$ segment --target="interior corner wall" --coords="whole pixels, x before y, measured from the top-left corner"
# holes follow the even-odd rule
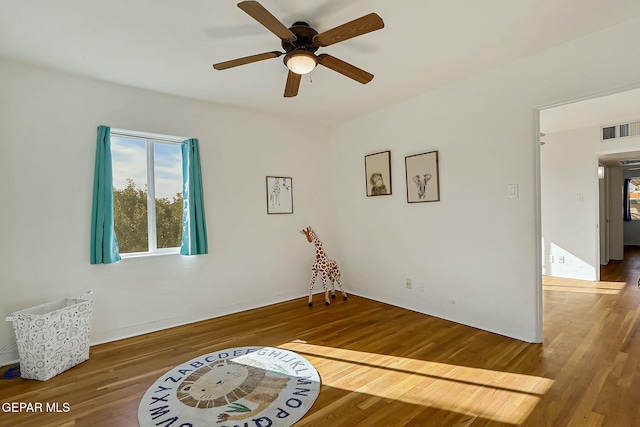
[[[539,185],[539,131],[536,109],[640,84],[636,70],[640,68],[640,57],[626,54],[624,46],[640,37],[640,20],[636,19],[534,55],[349,122],[332,130],[331,139],[334,187],[340,185],[341,191],[335,193],[338,232],[342,241],[339,256],[343,259],[344,281],[357,293],[382,301],[526,341],[539,342],[542,338]],[[427,203],[406,203],[405,156],[432,150],[439,150],[441,201]],[[387,196],[366,197],[363,156],[383,150],[391,150],[393,193]],[[507,188],[511,184],[518,185],[519,197],[510,199]],[[424,283],[424,293],[418,286],[406,289],[405,278],[411,278],[413,283]],[[614,68],[601,57],[614,57],[620,59]]]
[[[87,290],[93,290],[92,343],[109,341],[306,295],[312,247],[296,232],[310,222],[319,229],[332,229],[325,201],[329,191],[316,183],[329,159],[322,147],[329,135],[325,130],[305,125],[296,130],[296,124],[277,118],[68,75],[16,63],[0,62],[0,149],[0,237],[0,315],[4,318],[14,311],[65,298],[77,298]],[[205,205],[210,253],[193,257],[173,255],[128,259],[109,265],[89,264],[90,224],[97,125],[155,133],[199,138],[200,144]],[[294,215],[266,215],[266,175],[293,177]],[[0,327],[0,349],[16,341],[11,323],[3,321]],[[17,359],[15,350],[0,357],[0,364]],[[295,137],[304,132],[305,139]]]

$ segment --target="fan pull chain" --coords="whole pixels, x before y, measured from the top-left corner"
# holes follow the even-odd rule
[[[309,80],[311,84],[312,82],[312,78],[310,73],[309,75]]]

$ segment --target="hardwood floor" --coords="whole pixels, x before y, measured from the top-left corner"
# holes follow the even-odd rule
[[[17,379],[0,381],[0,402],[50,403],[69,404],[68,413],[11,413],[0,411],[0,426],[87,426],[124,427],[137,426],[137,408],[142,395],[161,374],[192,358],[226,348],[249,345],[281,347],[295,351],[312,361],[322,377],[323,385],[317,401],[297,426],[376,426],[380,427],[411,426],[640,426],[640,289],[635,285],[640,271],[640,250],[629,248],[625,262],[613,262],[602,270],[603,281],[597,283],[545,277],[544,304],[544,344],[530,344],[355,296],[325,308],[318,294],[315,307],[309,308],[303,298],[207,321],[93,347],[88,361],[45,382]]]

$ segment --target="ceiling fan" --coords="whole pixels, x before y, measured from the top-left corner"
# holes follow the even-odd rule
[[[324,47],[383,28],[385,23],[377,14],[371,13],[324,32],[319,33],[305,22],[300,21],[296,22],[289,28],[284,25],[257,1],[241,1],[237,6],[281,39],[281,45],[285,52],[275,51],[267,52],[218,63],[212,66],[218,71],[285,55],[284,62],[289,69],[284,92],[284,97],[295,97],[298,92],[301,80],[301,76],[311,71],[319,64],[363,84],[370,82],[374,76],[370,73],[330,55],[323,53],[318,55],[314,54],[320,47]]]

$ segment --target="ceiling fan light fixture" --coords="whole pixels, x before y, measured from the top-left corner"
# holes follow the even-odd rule
[[[317,64],[317,60],[314,54],[305,50],[296,50],[286,55],[285,59],[285,63],[288,69],[294,73],[301,75],[306,74],[310,72],[315,68]]]

